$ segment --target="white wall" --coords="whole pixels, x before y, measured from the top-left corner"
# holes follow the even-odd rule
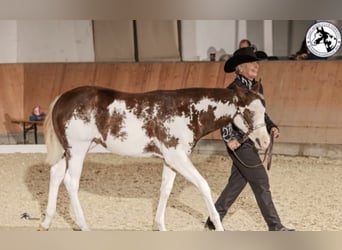
[[[188,21],[182,21],[182,45],[183,61],[209,61],[209,51],[217,52],[216,60],[219,60],[220,56],[224,54],[232,54],[237,49],[239,41],[242,39],[250,39],[252,43],[257,45],[258,49],[263,50],[269,55],[273,55],[272,26],[272,21],[270,20],[249,21],[243,20],[204,20]]]
[[[237,22],[236,31],[237,35],[235,47],[237,49],[239,45],[239,43],[242,39],[246,39],[248,38],[247,33],[247,21],[245,20],[238,20]]]
[[[209,61],[209,52],[216,52],[216,60],[219,60],[220,56],[224,54],[231,54],[236,50],[238,42],[244,38],[252,39],[252,43],[259,42],[258,48],[264,50],[269,55],[273,55],[286,58],[299,49],[302,40],[305,34],[307,27],[312,21],[303,20],[293,21],[275,21],[267,20],[263,21],[259,20],[252,21],[240,20],[181,20],[181,37],[182,57],[184,61]],[[92,23],[90,20],[0,20],[0,63],[33,62],[95,62]],[[342,55],[342,49],[336,54],[337,55]],[[341,26],[342,20],[335,22]]]
[[[269,56],[273,56],[273,31],[272,20],[264,20],[263,24],[264,28],[264,34],[263,32],[264,38],[263,36],[264,46],[264,50]]]
[[[94,61],[93,37],[91,21],[85,20],[76,21],[72,20],[49,20],[45,21],[29,20],[17,21],[17,62],[90,62]]]
[[[14,20],[5,20],[0,22],[0,63],[15,63],[17,58],[17,22]]]
[[[232,20],[182,20],[182,30],[181,34],[182,38],[182,55],[184,61],[209,61],[209,54],[212,52],[217,52],[216,59],[217,61],[220,56],[226,53],[230,54],[233,53],[236,48],[236,21]]]

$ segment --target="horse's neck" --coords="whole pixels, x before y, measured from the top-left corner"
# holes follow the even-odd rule
[[[197,132],[196,136],[199,140],[202,137],[227,125],[231,122],[233,117],[236,112],[236,108],[235,105],[231,104],[229,105],[219,102],[215,104],[217,105],[216,106],[210,105],[206,111],[202,111],[200,116],[198,116],[198,120],[197,123],[200,124],[199,128]]]

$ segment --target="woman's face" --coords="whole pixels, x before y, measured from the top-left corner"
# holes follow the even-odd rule
[[[254,62],[250,62],[241,64],[237,66],[238,69],[241,75],[242,75],[248,79],[252,80],[256,78],[258,74],[259,64],[260,63],[256,61]]]

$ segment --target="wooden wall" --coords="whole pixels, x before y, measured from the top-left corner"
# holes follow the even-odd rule
[[[4,64],[0,66],[0,134],[4,134],[17,132],[18,130],[17,126],[13,125],[11,122],[11,117],[23,117],[24,113],[24,66],[21,64]]]
[[[341,113],[342,107],[342,61],[308,61],[302,62],[298,61],[282,62],[267,62],[261,69],[260,74],[264,82],[265,94],[267,102],[267,112],[271,114],[272,119],[278,123],[280,127],[282,135],[279,139],[280,142],[331,144],[342,144],[342,117]]]
[[[10,118],[28,118],[34,105],[41,105],[46,112],[50,102],[59,94],[69,89],[83,85],[97,85],[109,87],[128,92],[140,92],[157,89],[170,89],[190,87],[224,87],[233,80],[235,74],[224,74],[222,62],[199,62],[193,63],[175,62],[173,63],[61,63],[37,64],[7,64],[0,65],[0,83],[1,87],[0,98],[0,134],[12,133],[21,131],[20,126],[10,123]],[[339,97],[342,93],[342,61],[331,61],[264,61],[260,63],[260,76],[263,82],[268,112],[272,118],[280,127],[282,135],[279,139],[280,142],[309,143],[337,144],[342,142],[342,115],[340,115],[342,104]],[[205,138],[220,138],[217,131]]]

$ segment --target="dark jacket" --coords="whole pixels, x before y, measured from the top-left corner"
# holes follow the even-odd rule
[[[233,139],[241,140],[243,136],[243,135],[240,131],[234,124],[231,123],[221,129],[221,133],[223,140],[227,142]],[[234,88],[236,86],[247,89],[251,89],[256,83],[256,81],[255,80],[251,81],[247,79],[240,75],[237,75],[236,79],[226,88],[230,89]],[[273,122],[270,118],[266,112],[265,115],[265,121],[267,129],[267,130],[270,134],[271,129],[274,127],[279,128]],[[264,86],[260,85],[259,91],[262,95],[263,93],[263,87]],[[265,102],[264,105],[266,106]]]

